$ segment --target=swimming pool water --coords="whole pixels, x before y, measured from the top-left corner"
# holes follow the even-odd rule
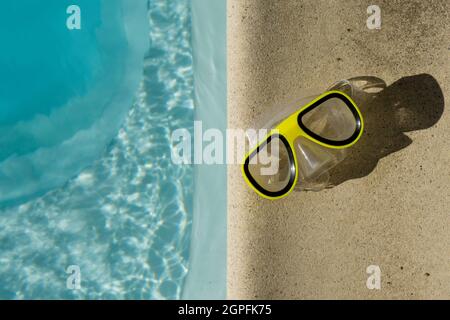
[[[227,168],[226,164],[205,165],[195,165],[194,174],[195,183],[193,221],[189,270],[183,289],[182,298],[187,299],[226,299],[227,261]],[[210,128],[219,129],[225,137],[227,125],[227,102],[226,39],[226,1],[192,0],[192,36],[194,64],[195,110],[195,119],[202,122],[203,130]],[[226,148],[222,151],[226,155]]]
[[[189,1],[181,0],[171,1],[154,0],[146,2],[150,31],[146,42],[151,46],[145,56],[143,77],[133,104],[128,105],[120,127],[102,155],[61,187],[57,187],[42,196],[0,210],[0,299],[62,299],[100,299],[160,299],[180,297],[182,285],[188,269],[190,234],[192,218],[193,171],[191,166],[173,165],[170,156],[171,149],[170,134],[176,128],[193,128],[193,80],[191,38],[191,18]],[[66,271],[69,266],[79,266],[81,278],[80,288],[75,290],[66,283],[70,275]],[[52,111],[51,105],[61,104],[73,88],[60,91],[60,96],[47,97],[43,113]],[[4,118],[11,123],[24,116],[26,109],[20,109]],[[88,71],[77,92],[88,90],[92,81]],[[83,148],[76,153],[70,153],[69,157],[83,157]],[[37,82],[32,89],[40,94],[42,89]],[[95,133],[90,132],[85,139],[96,139]],[[39,151],[41,146],[35,145],[29,148]],[[59,71],[55,69],[54,79],[58,79]],[[58,158],[53,162],[65,161]]]
[[[0,59],[0,206],[13,205],[33,196],[40,195],[53,188],[58,187],[101,156],[106,146],[116,134],[128,111],[142,75],[143,56],[148,48],[146,9],[146,2],[141,0],[45,0],[20,0],[16,1],[3,1],[0,7],[0,38],[2,42]],[[80,29],[73,29],[71,21],[76,18],[80,23]],[[79,14],[70,9],[75,3],[79,10]]]

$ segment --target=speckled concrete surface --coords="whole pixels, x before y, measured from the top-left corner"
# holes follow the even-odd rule
[[[238,166],[230,166],[228,176],[228,298],[272,298],[276,299],[337,298],[412,298],[425,299],[450,297],[450,112],[444,102],[449,100],[450,78],[450,2],[445,0],[427,1],[375,1],[382,9],[382,30],[370,30],[366,27],[367,7],[373,2],[364,0],[316,1],[228,0],[228,121],[231,128],[254,127],[253,120],[269,107],[295,98],[302,89],[310,87],[325,88],[336,80],[357,76],[376,76],[386,81],[388,87],[382,96],[363,107],[366,118],[367,131],[352,155],[334,176],[336,187],[320,192],[295,192],[285,199],[273,202],[259,198],[244,183]],[[367,290],[366,285],[366,267],[372,264],[380,266],[382,274],[382,290]]]

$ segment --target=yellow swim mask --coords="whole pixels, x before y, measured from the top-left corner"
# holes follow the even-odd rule
[[[293,189],[297,182],[299,174],[299,161],[302,161],[302,155],[295,152],[295,145],[300,139],[305,138],[314,143],[323,147],[337,149],[347,148],[356,143],[363,133],[363,119],[361,113],[352,99],[344,93],[339,91],[328,91],[294,112],[279,124],[245,156],[242,171],[247,184],[261,196],[268,199],[278,199],[287,196]]]

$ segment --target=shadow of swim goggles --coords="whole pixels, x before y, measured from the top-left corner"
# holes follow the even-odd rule
[[[246,155],[242,168],[243,175],[248,185],[262,197],[273,200],[285,197],[293,190],[299,177],[299,161],[306,160],[300,149],[295,147],[303,139],[326,148],[337,149],[348,148],[357,142],[363,133],[363,118],[354,101],[347,95],[340,91],[330,91],[321,95],[292,114],[280,123]]]

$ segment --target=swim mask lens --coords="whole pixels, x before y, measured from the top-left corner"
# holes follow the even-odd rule
[[[344,146],[353,142],[359,135],[361,128],[361,117],[353,102],[347,97],[341,94],[331,94],[313,103],[307,108],[300,112],[298,118],[298,124],[303,131],[315,139],[331,146]]]
[[[261,193],[270,197],[275,197],[283,195],[290,190],[293,185],[296,174],[296,169],[293,152],[288,142],[284,137],[277,134],[272,134],[251,153],[246,159],[246,163],[244,166],[245,174],[253,186]]]

